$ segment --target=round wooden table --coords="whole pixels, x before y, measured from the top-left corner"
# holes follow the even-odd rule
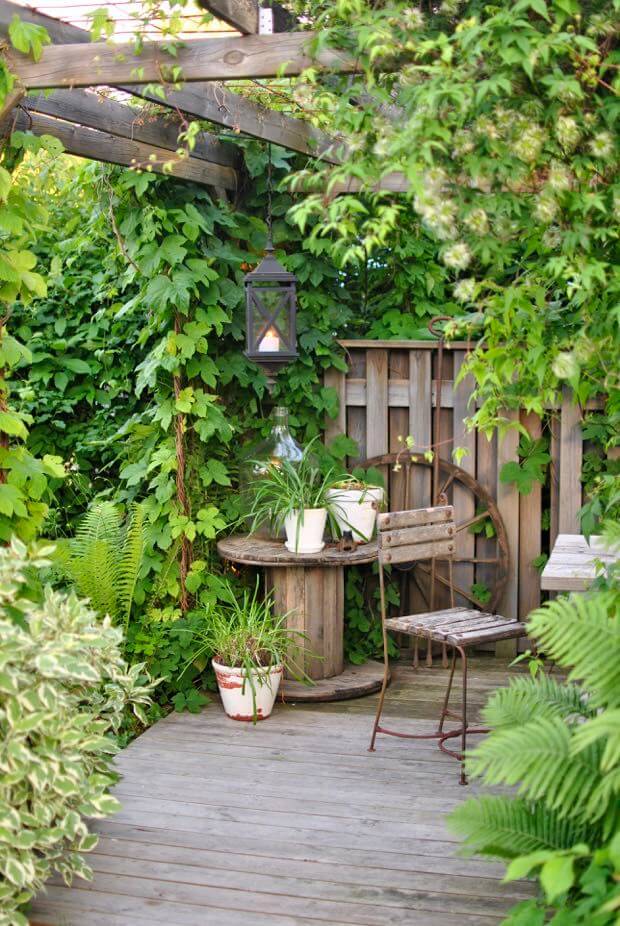
[[[337,544],[327,544],[320,553],[299,555],[289,552],[281,541],[266,540],[246,535],[234,535],[218,542],[217,549],[223,559],[239,564],[262,567],[265,571],[266,587],[273,595],[275,614],[287,615],[287,626],[301,631],[307,636],[307,650],[304,654],[304,671],[314,682],[312,687],[288,678],[284,680],[283,695],[287,700],[304,701],[342,700],[367,694],[380,689],[383,675],[383,665],[373,661],[361,666],[345,665],[343,650],[344,616],[344,567],[372,563],[378,555],[376,542],[357,545],[352,551],[339,551]]]

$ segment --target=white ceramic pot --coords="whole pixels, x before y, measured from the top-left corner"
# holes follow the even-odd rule
[[[288,550],[293,553],[305,554],[321,552],[324,546],[323,538],[327,516],[327,508],[319,508],[315,509],[303,509],[303,519],[300,511],[295,511],[285,519],[286,540],[285,545]]]
[[[370,541],[374,533],[378,510],[383,502],[384,490],[380,487],[368,487],[364,489],[356,489],[334,488],[329,490],[328,495],[329,503],[340,533],[351,531],[354,541],[361,543]]]
[[[225,712],[233,719],[246,722],[266,719],[271,714],[283,675],[283,669],[281,665],[262,670],[256,669],[251,670],[252,685],[245,669],[224,666],[212,660],[220,694]]]

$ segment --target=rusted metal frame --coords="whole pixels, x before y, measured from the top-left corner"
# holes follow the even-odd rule
[[[491,610],[495,610],[501,597],[508,578],[510,559],[506,530],[497,505],[490,493],[467,472],[454,464],[442,459],[438,462],[441,469],[451,477],[451,481],[457,479],[463,486],[471,491],[485,508],[485,512],[479,516],[479,520],[489,517],[494,525],[498,547],[497,578],[491,599],[487,606]],[[416,453],[405,454],[401,451],[366,459],[361,465],[366,466],[390,466],[397,462],[404,466],[408,464],[430,468],[434,465],[428,462],[423,455]],[[469,593],[464,596],[473,603],[480,604]],[[412,568],[420,565],[415,563]],[[401,563],[398,568],[404,568]]]

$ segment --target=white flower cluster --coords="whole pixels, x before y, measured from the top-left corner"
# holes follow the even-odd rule
[[[437,237],[441,240],[450,240],[456,237],[457,231],[455,219],[457,211],[456,203],[447,195],[447,176],[441,168],[434,168],[426,173],[424,177],[424,190],[414,198],[414,207],[421,217],[426,227]]]
[[[559,192],[567,190],[571,188],[573,183],[573,176],[570,170],[560,162],[556,161],[552,161],[549,172],[547,183],[549,188],[554,191]]]
[[[556,217],[558,212],[558,205],[555,199],[551,195],[544,193],[538,198],[535,210],[535,214],[538,220],[546,224],[550,224]]]
[[[425,20],[424,15],[421,10],[415,7],[411,7],[402,11],[401,15],[403,28],[407,30],[419,30],[423,28],[425,24]]]
[[[594,157],[601,158],[608,158],[613,154],[614,148],[614,141],[611,133],[604,131],[596,134],[593,139],[589,142],[589,148]]]
[[[443,263],[449,268],[457,270],[463,270],[467,268],[471,262],[472,256],[471,252],[468,246],[465,242],[457,242],[444,250],[442,254]]]
[[[545,137],[545,131],[541,126],[535,123],[526,124],[518,129],[519,133],[513,145],[513,150],[516,156],[521,160],[530,163],[536,161],[540,153]]]
[[[562,236],[560,228],[556,225],[553,225],[546,230],[543,236],[543,242],[546,247],[551,250],[556,250],[560,247],[562,240]]]
[[[558,117],[556,125],[556,136],[562,147],[567,150],[571,150],[575,148],[579,142],[581,137],[581,131],[576,121],[573,117],[562,115]]]
[[[474,278],[464,278],[456,283],[453,288],[453,295],[456,300],[462,303],[468,303],[473,302],[476,294],[476,282]]]
[[[464,223],[471,232],[477,235],[485,235],[489,230],[489,222],[487,214],[485,210],[481,208],[475,208],[464,218]]]

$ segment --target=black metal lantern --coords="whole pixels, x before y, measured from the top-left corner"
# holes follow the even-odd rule
[[[268,198],[268,237],[265,257],[255,270],[245,276],[246,302],[246,356],[263,367],[271,377],[276,374],[280,366],[294,360],[298,355],[296,341],[296,277],[281,265],[274,255],[271,230],[271,148],[269,149]]]

